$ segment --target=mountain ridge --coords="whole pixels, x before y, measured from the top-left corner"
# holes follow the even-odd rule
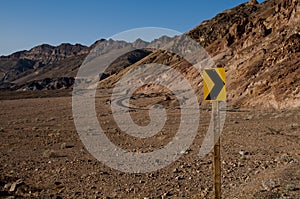
[[[190,31],[185,33],[203,46],[212,58],[218,67],[225,67],[227,71],[227,95],[229,104],[235,107],[262,108],[282,109],[289,108],[300,108],[300,53],[299,49],[300,39],[300,5],[298,0],[269,0],[260,4],[248,2],[240,5],[232,9],[224,11],[213,18],[202,23]],[[199,96],[202,96],[202,78],[195,75],[188,64],[179,60],[176,63],[166,62],[166,60],[174,60],[176,56],[159,53],[155,55],[154,53],[150,55],[148,60],[154,60],[156,63],[169,65],[180,70],[183,69],[186,78],[192,79],[197,88],[195,89]],[[147,90],[147,86],[139,92],[153,92],[153,89]],[[114,79],[109,79],[112,83],[121,78],[117,75]],[[149,63],[145,58],[139,64]],[[163,92],[163,90],[155,90],[155,92]]]
[[[57,46],[53,46],[48,44],[42,44],[34,47],[28,50],[19,51],[6,56],[0,56],[0,90],[32,90],[70,88],[73,84],[65,84],[66,81],[54,83],[48,80],[51,78],[58,80],[65,79],[63,80],[70,79],[66,82],[71,82],[73,83],[78,69],[91,50],[98,50],[101,48],[106,49],[108,45],[112,48],[115,48],[120,45],[122,46],[127,45],[134,45],[138,48],[144,48],[149,45],[149,46],[156,47],[160,46],[162,41],[167,41],[171,38],[164,36],[149,42],[138,39],[132,43],[124,41],[100,39],[95,42],[90,46],[86,46],[79,44],[75,44],[63,43]],[[149,54],[150,50],[139,50],[141,51],[129,53],[127,58],[119,59],[119,63],[114,63],[114,66],[120,69],[109,69],[112,71],[117,72],[123,68],[132,64],[136,61]],[[46,86],[45,81],[52,85]],[[58,87],[52,86],[58,84],[58,85],[64,85]],[[123,64],[123,67],[118,65]],[[36,87],[31,85],[36,84]]]

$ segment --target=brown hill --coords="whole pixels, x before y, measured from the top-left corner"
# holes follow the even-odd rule
[[[225,11],[209,21],[203,23],[189,32],[189,35],[205,46],[216,62],[228,69],[228,97],[230,101],[239,106],[258,106],[280,108],[300,107],[300,80],[299,76],[300,72],[300,51],[299,47],[300,41],[300,4],[298,0],[269,0],[261,4],[247,3],[241,5],[233,9]]]
[[[227,72],[227,79],[228,100],[229,104],[238,107],[257,107],[281,109],[282,108],[295,108],[300,106],[300,50],[299,46],[300,42],[300,3],[296,0],[270,0],[260,4],[254,1],[250,1],[230,10],[227,10],[219,14],[212,19],[204,22],[190,31],[186,33],[205,48],[218,66],[222,66],[226,68]],[[177,55],[173,55],[167,52],[155,51],[137,64],[143,64],[152,62],[169,65],[184,72],[187,78],[197,79],[198,83],[194,84],[201,86],[202,78],[195,75],[189,64],[179,59]],[[118,80],[123,73],[113,76],[109,79],[108,83],[112,84]],[[139,92],[154,92],[152,91],[147,91],[146,87]],[[200,95],[202,88],[196,88]]]
[[[149,49],[142,49],[149,47],[159,47],[169,41],[171,38],[164,36],[151,42],[147,42],[139,39],[132,43],[121,41],[108,40],[102,39],[97,41],[89,47],[78,44],[62,44],[57,47],[45,44],[35,47],[30,50],[13,53],[12,55],[0,57],[0,90],[49,90],[67,88],[72,86],[79,67],[92,49],[96,50],[98,52],[102,52],[102,50],[106,50],[129,46],[134,46],[139,49],[128,53],[115,60],[113,63],[104,74],[100,74],[103,78],[116,73],[129,66],[153,52]]]
[[[89,53],[89,47],[83,46],[79,44],[74,45],[68,44],[62,44],[56,47],[45,44],[37,46],[28,51],[22,51],[14,53],[8,56],[0,56],[0,89],[7,89],[14,90],[27,83],[29,83],[32,81],[41,80],[45,78],[62,77],[74,77],[77,69],[81,64],[86,55]]]

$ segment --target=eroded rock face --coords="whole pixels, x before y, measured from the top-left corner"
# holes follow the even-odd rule
[[[83,57],[89,53],[89,47],[78,44],[73,45],[65,43],[60,45],[56,47],[49,45],[45,44],[37,46],[27,51],[22,51],[14,53],[8,56],[0,56],[0,68],[2,69],[0,75],[0,84],[5,83],[12,83],[17,80],[33,73],[39,73],[46,72],[42,69],[46,67],[48,71],[56,65],[58,67],[64,67],[65,63],[63,62],[66,60],[70,61],[70,59],[78,60],[78,57]],[[65,66],[66,70],[69,68]]]
[[[28,51],[20,51],[8,56],[0,56],[0,90],[50,90],[70,87],[69,83],[65,83],[65,78],[75,78],[78,69],[86,57],[92,49],[95,53],[123,47],[133,46],[139,49],[128,53],[114,61],[104,74],[98,74],[103,78],[119,72],[125,68],[140,60],[148,55],[152,52],[151,48],[158,48],[172,39],[166,36],[163,36],[151,42],[147,42],[139,39],[132,43],[121,41],[108,40],[102,39],[97,41],[89,47],[78,44],[62,44],[56,47],[45,44],[35,47]]]
[[[89,51],[89,47],[78,44],[73,45],[68,43],[64,43],[56,47],[47,44],[43,44],[35,47],[28,51],[24,51],[18,52],[8,56],[4,56],[0,58],[3,59],[26,59],[31,60],[36,62],[35,68],[36,67],[38,67],[53,63],[61,60],[66,58],[78,55],[87,54]]]
[[[212,19],[204,22],[190,31],[185,33],[204,46],[218,67],[225,67],[227,70],[227,85],[228,101],[230,105],[237,107],[247,107],[270,108],[280,109],[283,108],[295,108],[300,106],[300,82],[299,78],[300,70],[300,55],[299,51],[300,25],[300,4],[294,0],[284,1],[270,0],[260,4],[255,1],[251,1],[243,4],[237,7],[223,12],[217,15]],[[154,63],[169,65],[181,71],[188,79],[192,80],[194,88],[201,97],[202,90],[202,77],[192,70],[192,66],[175,55],[168,52],[156,51],[142,60],[141,64]],[[145,87],[140,88],[138,92],[142,93],[161,92],[167,92],[159,87]],[[110,79],[110,83],[117,81],[119,77],[117,75],[115,79]]]
[[[61,77],[57,78],[46,78],[42,80],[36,80],[26,84],[25,86],[21,86],[21,90],[25,91],[30,90],[34,91],[39,90],[49,90],[66,89],[72,87],[72,86],[74,83],[74,77]]]
[[[300,70],[299,42],[300,34],[300,3],[296,0],[284,0],[280,1],[270,0],[258,5],[253,1],[241,5],[231,10],[225,11],[209,21],[205,22],[187,33],[205,46],[217,63],[228,68],[228,98],[230,102],[238,106],[253,106],[279,108],[300,107],[300,92],[299,88],[300,84],[299,78]],[[222,30],[222,34],[209,34],[208,29]],[[223,24],[230,24],[230,28]],[[224,23],[225,18],[229,23]],[[228,56],[219,56],[223,54]],[[232,54],[232,56],[227,55]]]

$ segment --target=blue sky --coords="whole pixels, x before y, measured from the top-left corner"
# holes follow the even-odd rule
[[[97,40],[101,38],[106,38],[123,31],[134,28],[145,27],[159,27],[173,29],[180,32],[185,32],[200,24],[203,20],[211,18],[222,11],[236,6],[248,0],[214,0],[210,1],[198,0],[153,0],[149,1],[143,0],[90,0],[86,1],[72,0],[2,0],[0,6],[0,21],[1,25],[0,40],[0,55],[6,55],[16,51],[33,48],[31,47],[44,43],[55,45],[62,43],[80,43],[86,45],[90,45]]]

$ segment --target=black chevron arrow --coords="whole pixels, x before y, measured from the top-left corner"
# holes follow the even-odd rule
[[[224,86],[225,85],[224,81],[220,78],[219,74],[214,70],[206,70],[206,72],[210,78],[214,83],[214,87],[212,88],[210,92],[206,98],[206,100],[216,100],[220,92]]]

